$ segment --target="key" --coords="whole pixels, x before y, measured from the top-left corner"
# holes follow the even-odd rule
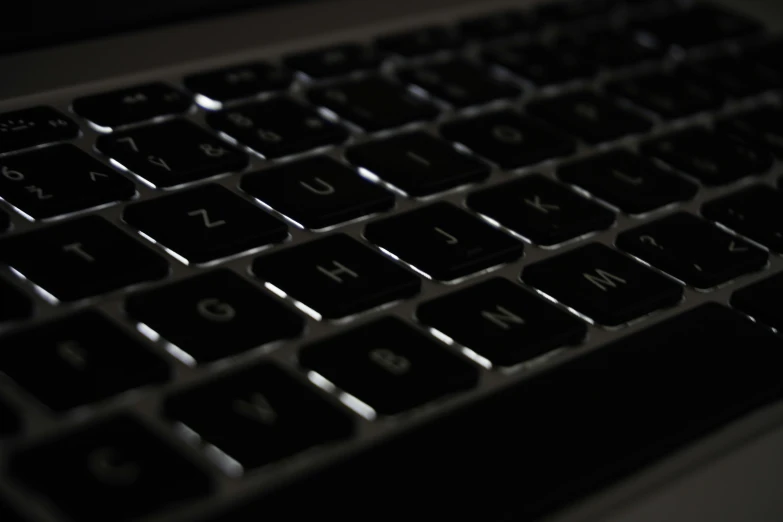
[[[0,241],[0,260],[47,293],[56,300],[68,302],[102,294],[135,284],[165,277],[170,270],[164,258],[144,247],[101,217],[92,215],[75,219],[4,239]]]
[[[711,132],[703,128],[691,128],[674,133],[643,143],[640,147],[641,152],[661,160],[675,168],[696,178],[706,185],[719,185],[729,183],[750,175],[762,174],[772,166],[773,158],[767,151],[749,143],[733,139],[719,132]]]
[[[135,184],[71,144],[63,144],[34,150],[0,159],[0,196],[30,218],[45,219],[131,198],[136,194]]]
[[[308,51],[287,56],[284,60],[285,65],[290,68],[299,71],[312,78],[317,79],[348,74],[354,71],[376,68],[381,63],[382,56],[370,47],[366,47],[358,44],[348,43],[321,49]]]
[[[485,358],[494,365],[511,366],[527,361],[562,346],[579,344],[586,335],[586,325],[581,321],[536,297],[506,279],[494,278],[444,296],[420,305],[416,312],[417,319]]]
[[[84,311],[2,338],[3,349],[0,353],[0,370],[54,411],[61,411],[103,400],[123,392],[146,385],[163,382],[168,379],[170,372],[165,362],[143,345],[96,312]]]
[[[620,80],[605,85],[605,90],[610,93],[630,100],[636,104],[660,115],[665,118],[677,118],[720,107],[724,103],[725,97],[723,93],[714,82],[708,84],[702,81],[695,75],[681,70],[674,73],[651,73]]]
[[[403,80],[429,92],[433,96],[447,102],[456,107],[463,107],[488,103],[494,100],[514,97],[520,94],[520,89],[508,83],[498,81],[489,76],[488,72],[477,66],[462,60],[454,60],[446,62],[435,63],[403,70],[398,73]]]
[[[447,139],[461,143],[470,149],[507,169],[529,165],[560,156],[568,155],[574,152],[576,147],[573,140],[529,118],[508,110],[453,121],[441,127],[441,134]]]
[[[687,284],[700,289],[710,289],[750,272],[762,269],[767,263],[768,256],[766,252],[690,214],[680,212],[619,234],[616,241],[618,247],[683,281]]]
[[[0,233],[7,231],[10,228],[11,224],[10,216],[5,212],[1,210],[0,211]]]
[[[648,119],[628,111],[606,98],[587,91],[582,91],[544,99],[527,105],[527,110],[530,114],[542,118],[590,143],[597,143],[617,139],[628,134],[634,134],[649,130],[652,125]]]
[[[523,244],[508,235],[449,203],[441,202],[368,224],[364,234],[369,241],[390,252],[434,279],[448,281],[515,260],[523,254]]]
[[[769,41],[766,41],[757,46],[753,46],[745,50],[745,54],[748,59],[760,64],[763,66],[773,70],[780,74],[783,74],[783,67],[780,62],[780,54],[783,49],[783,39],[775,38]]]
[[[438,115],[438,109],[412,94],[400,86],[378,77],[370,77],[337,84],[310,91],[308,95],[311,102],[330,110],[370,132],[404,125],[418,121],[429,120]]]
[[[353,170],[326,156],[316,156],[270,169],[246,175],[242,179],[240,186],[246,192],[302,226],[311,229],[322,229],[364,216],[391,209],[394,205],[395,199],[391,193],[359,176]]]
[[[640,41],[634,33],[614,28],[600,28],[602,29],[581,31],[572,35],[568,35],[557,41],[557,48],[566,49],[570,55],[579,56],[586,62],[598,67],[611,68],[624,67],[659,58],[664,54],[664,50],[653,41]]]
[[[671,307],[679,303],[684,292],[680,285],[604,245],[597,243],[591,243],[552,258],[527,266],[522,274],[523,281],[602,326],[619,326],[663,308]]]
[[[25,450],[12,457],[9,464],[11,472],[27,486],[48,498],[64,513],[73,519],[88,522],[111,520],[125,521],[207,496],[212,488],[209,481],[202,471],[138,421],[126,415],[117,415]]]
[[[776,107],[766,106],[760,108],[744,111],[719,120],[716,124],[716,129],[731,136],[753,144],[759,145],[770,150],[778,157],[783,157],[783,110]]]
[[[702,207],[702,215],[707,219],[718,222],[731,229],[751,239],[768,247],[775,252],[783,252],[783,196],[778,191],[763,185],[755,185],[707,203]]]
[[[762,30],[762,26],[757,22],[735,13],[731,13],[716,6],[699,4],[689,9],[675,12],[673,15],[656,18],[639,23],[636,28],[666,45],[675,45],[680,47],[687,48],[716,43],[722,40],[749,35]]]
[[[124,221],[174,252],[187,263],[204,263],[236,254],[271,243],[283,241],[288,235],[286,224],[221,186],[209,183],[190,190],[128,206],[123,213]]]
[[[347,149],[346,158],[350,161],[409,195],[415,197],[427,196],[465,184],[482,181],[488,177],[490,172],[489,166],[479,160],[459,152],[450,144],[423,132],[403,133],[387,139],[369,142]]]
[[[347,414],[328,403],[314,390],[296,380],[273,364],[261,363],[242,369],[198,387],[181,392],[169,398],[166,404],[167,415],[183,423],[196,432],[206,441],[215,445],[247,468],[259,467],[295,454],[310,448],[348,437],[353,433],[353,423]]]
[[[730,95],[736,97],[743,97],[753,95],[783,86],[783,75],[761,64],[753,62],[742,56],[722,56],[715,58],[703,60],[686,65],[685,69],[693,74],[702,82],[716,85]]]
[[[428,26],[402,32],[386,35],[376,40],[375,46],[383,52],[409,57],[431,54],[443,50],[457,48],[464,43],[461,37],[449,28],[440,26]]]
[[[614,213],[562,186],[538,174],[533,174],[480,191],[469,195],[467,201],[469,207],[511,229],[536,244],[551,246],[592,232],[610,227],[615,221]]]
[[[412,296],[420,291],[421,281],[417,276],[344,234],[336,234],[257,258],[253,264],[253,271],[256,276],[274,287],[277,292],[282,292],[303,303],[310,309],[309,313],[315,318],[338,319]]]
[[[487,40],[508,36],[529,29],[533,21],[528,14],[521,11],[513,10],[507,10],[483,15],[468,19],[462,20],[459,24],[459,31],[470,39]]]
[[[783,292],[783,274],[779,273],[732,293],[731,305],[737,309],[749,315],[758,321],[779,331],[783,330]]]
[[[558,176],[562,181],[576,185],[617,207],[622,211],[634,215],[643,214],[667,205],[692,199],[697,193],[696,185],[675,174],[661,168],[647,158],[633,154],[626,150],[615,150],[562,166],[558,171]]]
[[[254,96],[261,93],[286,89],[291,83],[293,76],[290,72],[264,62],[251,62],[231,66],[203,73],[193,74],[185,77],[184,82],[185,87],[192,92],[208,99],[210,103],[204,108],[213,109],[220,108],[224,102]]]
[[[21,423],[19,417],[15,411],[10,406],[6,404],[5,400],[0,398],[0,438],[12,435],[21,429]],[[0,499],[0,515],[4,514],[2,507],[2,499]],[[0,518],[0,520],[5,520],[4,518]]]
[[[30,317],[33,313],[33,303],[23,292],[0,278],[0,324],[8,321],[21,320]]]
[[[281,512],[295,521],[321,516],[352,520],[365,520],[368,505],[384,505],[372,519],[387,522],[404,519],[413,504],[424,516],[447,520],[536,520],[548,517],[630,476],[760,408],[774,404],[783,397],[780,369],[783,358],[783,343],[774,334],[718,304],[706,304],[535,376],[499,388],[465,407],[445,412],[392,440],[374,445],[369,451],[271,494],[249,496],[212,520],[262,520],[265,514]],[[334,502],[346,491],[363,500],[356,503]],[[388,502],[390,489],[406,502]]]
[[[72,105],[74,112],[86,119],[94,125],[106,130],[133,123],[145,121],[164,116],[179,114],[188,110],[191,105],[190,99],[181,92],[161,82],[154,82],[75,99]]]
[[[67,140],[77,137],[80,131],[78,125],[58,111],[46,106],[38,106],[31,108],[0,113],[0,153],[8,152],[59,141]]]
[[[246,351],[278,340],[296,337],[301,333],[304,324],[301,317],[233,272],[225,269],[220,269],[130,296],[126,302],[126,310],[130,316],[174,345],[186,362],[209,362]]]
[[[136,128],[101,136],[96,141],[96,147],[114,161],[155,187],[160,188],[167,188],[228,172],[242,170],[248,163],[247,156],[236,148],[215,137],[192,123],[184,120],[174,120],[154,125]]]
[[[384,317],[344,333],[304,347],[299,354],[299,360],[301,365],[316,372],[340,388],[365,402],[381,415],[389,415],[405,411],[442,397],[472,388],[478,383],[478,371],[470,363],[447,351],[432,340],[397,318]]]
[[[275,158],[306,151],[321,146],[340,143],[347,139],[348,133],[344,128],[326,120],[315,111],[287,98],[280,98],[234,107],[225,111],[207,114],[206,121],[210,126],[249,147],[266,158]]]
[[[524,44],[514,43],[488,49],[484,54],[484,59],[534,83],[541,86],[562,83],[593,75],[596,71],[596,65],[586,60],[576,51],[567,47],[547,46],[540,44]]]

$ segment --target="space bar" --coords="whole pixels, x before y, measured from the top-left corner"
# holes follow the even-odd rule
[[[762,405],[782,397],[783,340],[720,304],[707,304],[566,363],[566,364],[428,423],[388,443],[381,444],[355,458],[269,496],[249,501],[219,521],[297,520],[312,517],[340,520],[531,520],[550,514],[628,475]]]

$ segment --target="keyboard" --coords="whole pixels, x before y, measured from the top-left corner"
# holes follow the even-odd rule
[[[783,200],[780,161],[783,156],[783,40],[765,32],[761,23],[708,4],[652,0],[589,0],[498,12],[288,54],[273,60],[240,63],[1,112],[0,132],[0,520],[7,522],[177,521],[234,522],[338,516],[345,520],[399,520],[412,514],[459,520],[535,520],[558,512],[782,398],[779,368],[783,361]]]

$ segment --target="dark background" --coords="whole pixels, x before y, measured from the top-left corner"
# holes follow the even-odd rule
[[[0,18],[0,53],[7,53],[103,36],[173,22],[231,13],[240,9],[298,2],[303,0],[105,0],[68,0],[59,2],[20,0],[8,0],[8,5],[4,4],[3,14]]]

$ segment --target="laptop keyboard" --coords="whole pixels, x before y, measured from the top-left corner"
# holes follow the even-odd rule
[[[704,4],[638,0],[584,0],[495,13],[289,54],[276,61],[246,62],[38,106],[13,108],[0,115],[0,520],[31,522],[129,520],[234,522],[284,514],[288,519],[337,513],[347,519],[398,520],[425,499],[424,514],[480,519],[548,515],[783,395],[777,368],[783,363],[781,277],[777,255],[783,251],[779,159],[783,153],[781,44],[750,19]],[[519,481],[483,480],[499,470],[518,473]],[[388,490],[406,501],[389,504]]]

